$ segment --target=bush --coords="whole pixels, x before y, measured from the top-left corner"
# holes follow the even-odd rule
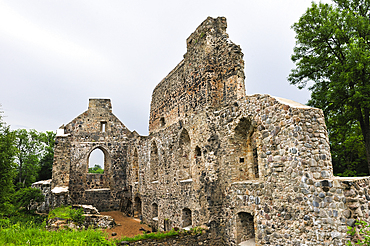
[[[41,190],[36,188],[32,188],[28,187],[29,188],[24,188],[17,191],[13,196],[13,203],[16,209],[25,208],[28,212],[30,209],[30,203],[33,201],[38,202],[42,202],[44,199],[44,195],[43,195]]]
[[[363,221],[357,221],[354,227],[348,227],[348,229],[347,233],[352,236],[353,239],[358,241],[354,244],[357,245],[370,245],[370,226],[367,222]],[[351,246],[353,245],[351,241],[349,241],[348,240],[347,245]]]
[[[75,210],[77,209],[70,209],[69,214],[70,212],[70,216],[73,222],[77,223],[78,225],[82,225],[85,220],[85,217],[83,216],[84,212],[83,208],[78,208],[80,209]]]
[[[71,208],[71,206],[66,206],[68,207],[62,206],[57,208],[56,208],[49,212],[48,218],[51,219],[55,218],[59,218],[69,220],[71,220],[79,225],[80,225],[84,222],[85,218],[83,215],[84,212],[82,208],[80,208],[76,210]]]
[[[171,231],[165,232],[147,233],[137,235],[133,237],[129,237],[125,236],[120,239],[116,239],[115,241],[118,245],[121,241],[125,241],[132,242],[147,239],[162,239],[168,237],[176,236],[179,235],[180,232],[173,229]]]

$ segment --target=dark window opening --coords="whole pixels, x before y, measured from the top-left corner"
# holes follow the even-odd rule
[[[136,197],[134,201],[135,202],[134,209],[134,217],[136,218],[140,218],[142,213],[142,206],[141,199],[138,197]]]
[[[157,181],[158,179],[158,174],[159,162],[158,149],[155,141],[152,142],[150,157],[150,167],[151,181]]]
[[[200,157],[201,155],[201,149],[197,146],[196,145],[195,152],[197,157]]]
[[[101,122],[101,130],[100,128],[101,132],[106,132],[106,130],[107,122]]]
[[[241,212],[237,214],[236,222],[237,230],[237,244],[250,240],[254,240],[255,236],[254,223],[254,216],[249,213],[243,212]]]
[[[155,202],[153,205],[152,203],[152,217],[154,218],[158,217],[158,206]]]
[[[186,227],[192,226],[192,213],[190,209],[186,208],[185,207],[182,211],[182,226],[183,228]]]
[[[166,123],[165,124],[165,119],[166,118],[162,117],[160,119],[160,124],[163,128],[164,127]]]
[[[133,170],[134,180],[135,182],[139,182],[139,172],[138,157],[137,149],[135,147],[134,151],[133,162]]]
[[[240,163],[244,163],[244,158],[240,158],[239,161]]]

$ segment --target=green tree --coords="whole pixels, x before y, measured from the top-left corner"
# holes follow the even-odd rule
[[[2,120],[1,111],[0,114],[0,171],[0,214],[8,213],[9,204],[11,197],[12,192],[13,193],[14,189],[13,180],[15,176],[15,171],[14,173],[15,167],[14,158],[16,151],[14,146],[15,142],[15,137],[14,133],[10,131],[9,127]]]
[[[97,173],[102,174],[104,173],[104,169],[101,168],[103,167],[99,166],[101,165],[95,164],[95,166],[91,168],[89,166],[88,171],[90,173]]]
[[[18,129],[14,131],[16,136],[16,144],[17,152],[16,156],[17,168],[17,178],[16,182],[17,184],[17,188],[25,187],[29,187],[32,183],[36,181],[40,167],[39,163],[43,147],[41,140],[40,134],[35,130]]]
[[[39,171],[37,180],[44,180],[51,179],[52,177],[52,168],[54,156],[54,152],[55,138],[56,135],[55,132],[48,131],[44,133],[40,133],[40,137],[41,141],[44,145],[42,156],[40,160],[40,171]]]
[[[341,149],[333,154],[333,158],[343,159],[343,154],[352,152],[348,148],[353,149],[361,143],[366,154],[367,164],[367,170],[370,170],[370,129],[369,125],[370,93],[370,0],[333,0],[333,4],[314,3],[292,27],[296,33],[296,44],[292,58],[296,66],[288,77],[289,82],[301,89],[305,87],[308,82],[315,82],[309,88],[312,93],[308,105],[320,108],[325,112],[332,150]],[[360,162],[364,154],[359,150],[357,154],[351,156]],[[356,135],[358,131],[362,132],[360,136]],[[342,129],[339,136],[337,129]],[[351,137],[352,141],[346,141]]]

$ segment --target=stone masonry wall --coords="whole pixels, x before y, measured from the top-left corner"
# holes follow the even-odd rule
[[[149,131],[152,132],[176,122],[182,118],[203,110],[207,106],[218,106],[230,100],[237,100],[245,95],[244,76],[244,66],[243,55],[240,48],[229,40],[226,31],[226,18],[222,17],[215,19],[210,17],[205,20],[187,40],[187,52],[184,56],[184,58],[175,69],[170,72],[156,87],[153,92],[152,96],[149,126]]]
[[[127,146],[131,133],[112,113],[112,109],[110,99],[89,99],[89,109],[83,113],[62,128],[63,133],[58,135],[56,139],[57,143],[55,149],[55,158],[53,170],[53,187],[68,185],[72,202],[82,204],[92,204],[100,210],[107,210],[118,209],[122,190],[125,186],[126,174],[126,166]],[[100,149],[104,154],[104,174],[96,174],[88,173],[88,162],[90,154],[94,149]]]

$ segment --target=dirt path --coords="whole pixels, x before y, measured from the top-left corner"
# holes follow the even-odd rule
[[[150,228],[144,224],[140,224],[140,220],[125,216],[122,212],[118,211],[110,211],[108,212],[99,212],[103,215],[108,215],[112,217],[115,221],[117,225],[117,226],[114,227],[110,229],[108,229],[104,230],[108,233],[109,239],[113,239],[120,238],[124,236],[132,237],[133,236],[144,233],[138,229],[143,228],[147,230],[150,230]],[[114,232],[118,234],[116,236],[112,236],[113,231]]]

